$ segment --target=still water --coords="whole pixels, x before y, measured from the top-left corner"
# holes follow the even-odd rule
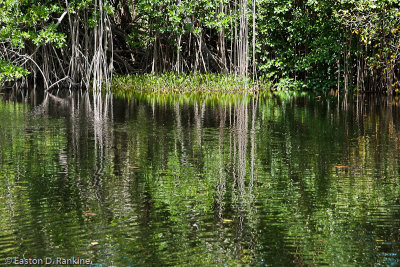
[[[395,266],[400,262],[400,108],[395,100],[364,97],[360,96],[336,99],[307,97],[232,97],[215,99],[203,96],[194,98],[157,95],[140,95],[124,100],[107,95],[101,98],[83,93],[63,98],[48,94],[11,97],[0,94],[0,203],[0,266],[11,259],[52,260],[84,259],[90,261],[92,266],[341,266]]]

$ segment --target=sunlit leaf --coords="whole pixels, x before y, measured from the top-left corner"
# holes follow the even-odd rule
[[[96,246],[100,244],[98,243],[100,242],[94,241],[90,243],[90,246]]]
[[[335,168],[340,169],[348,169],[348,166],[342,165],[337,165],[339,166],[335,166]]]
[[[134,169],[138,169],[140,167],[136,166],[130,166],[127,168]]]

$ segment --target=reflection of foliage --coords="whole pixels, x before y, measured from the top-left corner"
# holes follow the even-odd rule
[[[98,262],[130,265],[139,262],[146,265],[256,265],[262,263],[269,265],[359,265],[384,264],[396,261],[399,241],[394,230],[399,228],[399,159],[391,157],[399,152],[397,118],[383,108],[371,115],[367,106],[348,106],[345,112],[333,103],[313,102],[303,99],[260,98],[257,104],[248,98],[236,98],[229,102],[183,101],[147,95],[139,101],[137,96],[126,105],[120,100],[114,100],[114,123],[103,125],[103,133],[108,139],[103,142],[104,155],[91,137],[93,131],[91,122],[85,117],[89,112],[81,106],[75,110],[77,117],[68,109],[67,120],[49,117],[39,119],[28,115],[25,105],[0,102],[0,158],[0,227],[17,241],[0,243],[0,258],[4,257],[11,247],[16,254],[24,252],[39,255],[83,253]],[[349,117],[359,120],[357,124],[349,123]],[[117,122],[123,115],[124,122]]]

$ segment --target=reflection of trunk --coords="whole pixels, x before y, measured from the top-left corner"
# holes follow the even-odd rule
[[[175,143],[177,148],[180,142],[180,147],[182,155],[182,160],[186,160],[183,158],[186,157],[186,150],[184,144],[184,136],[185,136],[182,125],[181,111],[181,107],[179,101],[176,101],[174,105],[175,111],[176,123],[176,127],[177,135]]]
[[[250,158],[251,156],[250,171],[250,177],[249,190],[249,194],[251,194],[253,185],[254,183],[254,174],[255,154],[255,124],[257,105],[257,99],[253,99],[252,102],[252,114],[251,129],[250,133],[251,133],[250,139],[251,145],[251,153]]]
[[[105,159],[107,158],[108,153],[108,148],[111,147],[113,138],[112,133],[109,129],[110,118],[109,114],[113,114],[108,110],[112,108],[111,106],[112,102],[111,94],[107,93],[105,97],[102,97],[100,92],[93,92],[93,107],[92,111],[93,125],[95,145],[94,148],[95,148],[94,153],[95,157],[94,164],[95,174],[93,178],[93,187],[97,189],[96,192],[97,196],[99,199],[103,198],[103,193],[104,195],[102,184],[103,184],[101,172],[103,174],[106,163]]]
[[[238,160],[237,173],[238,171],[238,179],[237,184],[240,195],[243,196],[245,192],[245,188],[246,166],[247,142],[248,120],[248,115],[246,103],[242,103],[238,103],[236,109],[237,114],[236,121],[237,140]]]
[[[202,129],[204,116],[205,108],[205,102],[202,103],[201,108],[197,102],[194,105],[194,118],[196,131],[196,135],[199,148],[202,144]]]
[[[235,134],[234,143],[234,159],[237,163],[234,167],[234,177],[232,197],[232,202],[237,204],[237,213],[236,217],[238,222],[236,225],[236,239],[237,241],[235,250],[238,254],[242,249],[241,241],[243,240],[244,231],[244,227],[243,223],[244,221],[246,208],[245,197],[245,188],[246,168],[247,134],[247,119],[248,121],[247,107],[244,101],[239,101],[235,104],[234,111],[235,118],[234,123]]]
[[[253,246],[254,235],[253,234],[255,226],[253,203],[254,203],[254,193],[253,195],[254,177],[255,151],[255,129],[256,109],[257,107],[255,98],[252,103],[251,134],[250,142],[251,140],[250,166],[247,163],[248,130],[248,121],[249,117],[248,110],[248,106],[243,100],[235,104],[235,118],[234,125],[236,141],[235,151],[237,151],[236,155],[237,163],[235,168],[236,174],[233,186],[238,188],[233,188],[232,196],[232,201],[236,202],[237,210],[236,220],[237,218],[236,239],[237,241],[235,251],[240,254],[243,248],[241,244],[244,238],[250,238],[250,242]],[[250,181],[246,179],[247,175],[247,167],[250,167]],[[246,191],[246,185],[248,186]]]
[[[224,157],[224,132],[226,116],[226,107],[220,107],[219,110],[220,117],[219,134],[219,182],[217,188],[217,194],[218,216],[221,221],[223,218],[223,208],[224,198],[226,190],[226,182],[224,168],[225,170]]]
[[[254,207],[254,201],[255,197],[253,193],[253,189],[255,177],[255,173],[254,169],[255,165],[255,156],[256,152],[255,141],[255,126],[257,107],[258,100],[258,96],[252,99],[252,111],[251,132],[250,140],[251,144],[250,161],[250,181],[248,186],[247,197],[248,216],[249,226],[255,229],[256,227],[256,210]],[[250,231],[251,238],[250,243],[252,244],[252,248],[254,249],[255,231]]]

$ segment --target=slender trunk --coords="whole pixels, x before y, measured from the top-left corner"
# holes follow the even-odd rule
[[[218,49],[219,47],[219,52],[221,59],[221,71],[224,73],[228,72],[227,71],[226,53],[225,36],[225,30],[223,26],[219,34],[219,44]],[[225,16],[225,8],[223,4],[223,1],[221,0],[220,3],[220,13],[224,14]]]
[[[238,64],[238,51],[239,47],[238,42],[238,34],[237,29],[238,31],[237,24],[237,0],[235,0],[234,7],[234,13],[235,15],[234,20],[235,18],[234,25],[234,49],[233,58],[234,62],[233,67],[234,65],[234,70],[233,70],[236,75],[238,70],[237,68]]]
[[[248,28],[247,5],[247,0],[240,0],[239,5],[240,20],[239,21],[239,27],[238,50],[238,63],[237,67],[238,69],[238,73],[240,76],[247,77],[248,65]]]
[[[178,36],[177,47],[177,54],[176,67],[176,71],[179,75],[180,71],[180,64],[181,66],[180,59],[180,55],[181,43],[182,35],[180,35]]]
[[[340,86],[340,56],[339,59],[337,61],[337,90],[339,94]]]
[[[157,45],[157,34],[156,34],[153,47],[153,56],[152,69],[151,73],[153,74],[157,73],[157,65],[156,65],[158,60]]]
[[[198,50],[200,50],[196,44],[195,40],[194,43],[194,48],[195,52],[194,50],[195,56],[194,70],[194,74],[196,74],[198,66],[199,58],[199,54]]]
[[[253,28],[252,31],[253,31],[252,42],[252,57],[253,55],[252,63],[253,67],[252,74],[253,85],[254,87],[256,80],[257,82],[256,64],[256,30],[255,26],[256,18],[256,0],[253,0],[253,11],[252,15],[253,21],[252,20],[253,26],[252,24]]]

